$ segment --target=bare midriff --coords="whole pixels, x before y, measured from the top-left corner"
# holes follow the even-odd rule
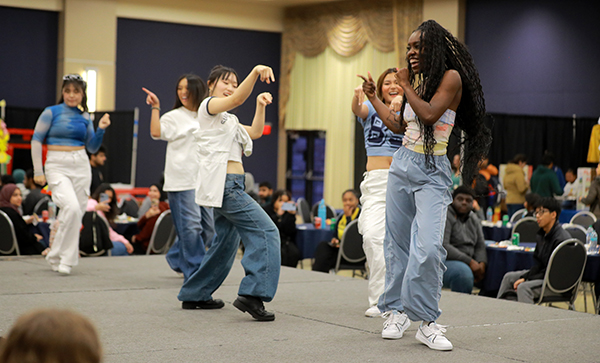
[[[369,156],[367,159],[367,163],[366,170],[369,171],[383,169],[389,169],[392,162],[392,156]]]
[[[242,163],[235,161],[233,161],[229,160],[227,166],[227,174],[242,174],[242,176],[245,172]]]
[[[47,149],[50,151],[67,151],[65,152],[81,150],[85,148],[85,146],[74,146],[56,145],[47,145]]]

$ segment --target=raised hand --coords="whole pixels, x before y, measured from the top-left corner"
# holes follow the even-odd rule
[[[146,103],[151,106],[154,107],[160,107],[160,103],[159,99],[154,93],[147,89],[143,87],[142,86],[142,90],[146,93],[147,93]]]
[[[396,72],[395,77],[399,85],[402,87],[409,85],[409,71],[407,67],[400,69]]]
[[[272,68],[268,66],[260,65],[254,66],[254,70],[259,76],[260,81],[269,84],[272,82],[275,82],[275,77]]]
[[[107,113],[105,113],[99,122],[98,127],[102,129],[106,129],[111,123],[110,119],[110,115]]]
[[[368,74],[368,80],[367,77],[360,75],[356,75],[363,80],[362,89],[365,95],[370,99],[376,97],[376,85],[370,73],[369,71]]]
[[[362,85],[357,87],[354,90],[354,94],[358,101],[358,106],[362,106],[364,99],[365,95]]]
[[[396,97],[392,100],[389,108],[394,112],[398,112],[402,109],[401,108],[403,101],[403,96],[400,96]]]
[[[34,176],[34,182],[39,185],[42,186],[46,185],[46,179],[44,175],[40,175],[38,176]]]
[[[259,94],[257,97],[257,103],[261,106],[265,107],[270,104],[272,103],[272,99],[273,99],[272,95],[268,92],[266,92]]]

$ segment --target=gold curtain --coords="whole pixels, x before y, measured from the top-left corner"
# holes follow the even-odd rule
[[[380,52],[387,53],[396,51],[400,63],[400,54],[404,53],[399,50],[399,43],[403,44],[410,34],[421,22],[423,5],[421,0],[355,0],[316,5],[286,8],[284,19],[284,30],[282,38],[282,55],[279,100],[279,116],[280,126],[284,127],[290,88],[290,75],[293,67],[297,52],[306,57],[313,57],[323,53],[328,46],[337,54],[343,57],[352,57],[362,50],[367,42]]]

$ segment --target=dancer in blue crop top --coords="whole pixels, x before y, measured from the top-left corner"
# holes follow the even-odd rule
[[[422,322],[417,330],[416,339],[433,350],[450,350],[454,347],[444,334],[446,329],[435,322],[440,315],[439,302],[445,265],[446,252],[442,245],[448,207],[451,201],[449,189],[452,182],[450,164],[446,154],[447,141],[453,127],[459,127],[466,136],[463,167],[463,180],[468,186],[475,176],[475,166],[487,153],[491,140],[491,132],[484,122],[485,104],[478,74],[468,49],[450,33],[432,19],[423,23],[413,32],[408,40],[406,58],[409,67],[401,69],[395,74],[398,84],[404,91],[403,101],[388,108],[375,98],[374,85],[371,79],[364,79],[363,90],[372,102],[381,118],[392,131],[401,132],[406,130],[402,146],[394,155],[389,174],[386,201],[386,235],[384,243],[386,266],[385,289],[377,305],[387,318],[381,336],[386,339],[400,339],[410,324],[410,320]]]
[[[393,155],[402,144],[402,135],[393,133],[384,124],[370,101],[364,101],[364,95],[361,85],[355,89],[355,93],[352,99],[352,110],[363,127],[365,144],[367,155],[367,166],[361,186],[361,200],[362,212],[359,217],[359,230],[363,237],[363,244],[370,272],[368,287],[368,295],[369,307],[364,314],[368,317],[375,317],[381,315],[377,305],[380,296],[383,292],[385,280],[385,262],[383,248],[383,243],[385,235],[385,217],[386,194],[388,174]],[[376,89],[377,97],[384,105],[389,106],[394,98],[403,94],[394,76],[395,68],[387,68],[378,79]]]
[[[101,145],[105,129],[110,125],[109,115],[105,114],[99,122],[98,130],[94,133],[94,127],[87,111],[86,83],[79,75],[71,74],[63,77],[61,97],[58,105],[47,107],[40,116],[37,122],[31,144],[31,150],[34,169],[34,179],[37,184],[44,185],[47,181],[53,200],[60,210],[57,218],[58,228],[51,249],[46,258],[53,270],[63,274],[70,274],[72,266],[78,264],[79,238],[82,218],[86,208],[91,180],[91,170],[85,148],[91,153],[96,152]],[[48,150],[45,167],[42,169],[42,144],[45,139]]]

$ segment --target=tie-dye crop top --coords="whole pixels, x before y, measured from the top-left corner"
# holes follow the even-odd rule
[[[424,153],[424,141],[420,126],[415,113],[408,102],[406,105],[404,112],[404,119],[407,124],[407,126],[403,140],[403,144],[406,148],[419,153]],[[433,151],[433,155],[445,155],[449,139],[453,128],[456,115],[455,111],[447,109],[437,122],[433,123],[434,131],[434,138],[436,141]]]

